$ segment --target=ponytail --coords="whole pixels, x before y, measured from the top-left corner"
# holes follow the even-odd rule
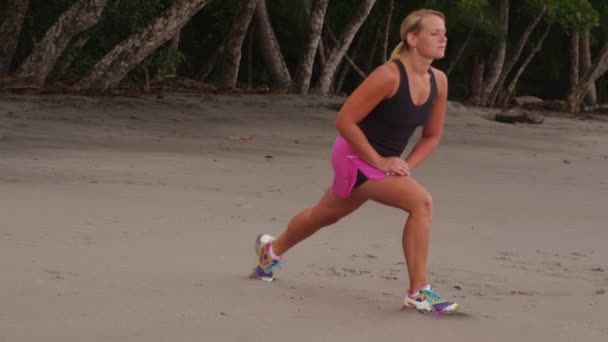
[[[399,59],[404,49],[405,45],[403,41],[402,41],[398,43],[398,44],[395,48],[391,54],[390,59],[390,61],[393,61]]]

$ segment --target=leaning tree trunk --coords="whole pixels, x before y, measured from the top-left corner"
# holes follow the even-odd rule
[[[581,33],[580,40],[580,73],[585,74],[591,68],[590,35],[589,29]],[[588,92],[585,97],[585,103],[593,108],[597,107],[598,103],[597,98],[597,93],[595,83],[592,83],[590,87]]]
[[[22,26],[29,4],[29,0],[9,0],[7,6],[7,12],[4,21],[0,27],[0,48],[0,74],[8,74],[14,52],[17,46]]]
[[[461,43],[459,48],[452,58],[450,60],[447,67],[446,68],[446,75],[449,76],[460,59],[465,50],[471,42],[475,28],[470,28],[464,41],[464,42]]]
[[[364,0],[354,17],[348,25],[338,43],[333,47],[323,68],[314,92],[321,95],[327,95],[331,86],[333,78],[336,72],[337,66],[344,56],[354,37],[357,32],[369,14],[376,0]]]
[[[566,107],[567,111],[575,113],[580,111],[580,107],[585,95],[588,91],[591,84],[608,71],[608,38],[604,43],[604,44],[600,53],[591,67],[580,80],[576,87],[568,95]]]
[[[499,13],[500,25],[505,37],[499,37],[494,46],[487,77],[485,77],[480,100],[481,106],[486,106],[490,94],[494,88],[502,71],[506,54],[506,42],[508,34],[509,14],[509,0],[499,0]]]
[[[538,24],[547,12],[547,6],[544,4],[541,10],[533,19],[525,29],[515,47],[513,53],[500,74],[499,78],[490,94],[486,106],[493,106],[495,103],[499,93],[503,92],[503,86],[509,73],[518,61],[530,36]]]
[[[351,43],[352,54],[351,52],[352,59],[348,55],[348,51],[345,55],[345,59],[349,64],[344,63],[342,67],[337,69],[339,70],[338,75],[335,80],[333,88],[334,94],[341,94],[342,90],[345,79],[349,72],[351,67],[364,79],[368,76],[358,67],[356,65],[353,59],[356,59],[363,44],[364,38],[362,33],[353,48]]]
[[[308,28],[304,48],[302,53],[296,70],[292,91],[296,93],[304,95],[308,93],[315,57],[320,46],[324,21],[325,16],[328,6],[329,0],[315,0],[311,9],[308,22]]]
[[[240,0],[239,7],[236,15],[232,24],[232,28],[227,37],[225,43],[225,48],[220,65],[220,70],[216,85],[217,88],[223,90],[234,89],[236,86],[241,58],[242,46],[258,0]]]
[[[579,69],[580,71],[580,54],[579,50],[580,46],[579,41],[579,32],[572,31],[570,39],[570,57],[569,80],[569,93],[573,92],[579,82],[580,76]]]
[[[549,23],[545,29],[542,35],[537,44],[527,57],[522,63],[509,84],[506,89],[505,94],[502,105],[503,108],[507,106],[513,96],[516,85],[519,79],[522,74],[534,57],[541,49],[543,43],[549,32],[552,25]]]
[[[83,80],[79,81],[73,88],[77,90],[90,89],[106,90],[115,86],[136,66],[159,47],[175,36],[180,29],[189,21],[191,17],[206,5],[211,0],[176,0],[171,6],[149,25],[144,29],[132,35],[126,40],[115,47],[98,62]]]
[[[59,77],[60,77],[66,74],[79,52],[82,48],[91,38],[89,34],[84,34],[77,39],[73,45],[68,54],[62,59],[57,68]]]
[[[258,0],[254,14],[255,35],[260,45],[261,54],[273,88],[279,90],[285,90],[290,87],[292,80],[277,38],[271,23],[270,17],[267,9],[266,0]]]
[[[52,69],[72,38],[82,32],[93,26],[97,23],[106,4],[107,0],[81,0],[68,9],[46,33],[43,38],[34,48],[30,55],[20,67],[16,73],[15,78],[18,83],[27,83],[39,86],[43,85]]]
[[[381,44],[381,58],[382,62],[386,62],[388,59],[388,49],[389,33],[392,19],[392,15],[394,8],[394,0],[388,0],[386,20],[385,21],[385,25],[382,31],[383,32],[383,36]]]

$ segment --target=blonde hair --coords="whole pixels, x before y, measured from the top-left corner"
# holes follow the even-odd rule
[[[407,35],[410,33],[417,33],[421,28],[421,22],[423,18],[430,15],[434,15],[439,17],[443,20],[445,20],[445,17],[443,13],[439,11],[427,9],[420,9],[410,13],[402,22],[400,28],[400,36],[401,40],[397,46],[396,46],[391,55],[390,60],[394,60],[399,59],[400,55],[405,51],[409,50],[409,47],[407,43]]]

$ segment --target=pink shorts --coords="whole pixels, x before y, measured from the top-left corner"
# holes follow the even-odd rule
[[[369,180],[378,180],[386,178],[386,173],[376,168],[358,156],[357,154],[343,137],[339,135],[336,139],[332,149],[332,164],[334,172],[334,176],[332,186],[333,193],[342,198],[347,198],[351,193],[357,180],[357,170],[360,170]]]

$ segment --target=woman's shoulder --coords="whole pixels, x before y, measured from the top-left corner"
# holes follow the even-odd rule
[[[443,71],[434,67],[431,67],[431,70],[436,80],[439,89],[447,89],[447,87],[448,83],[447,76]]]
[[[437,80],[442,82],[447,83],[447,75],[441,70],[431,66],[431,70]]]
[[[395,62],[389,61],[375,68],[370,74],[367,78],[374,78],[377,82],[388,85],[394,85],[398,84],[400,77],[400,72]]]

